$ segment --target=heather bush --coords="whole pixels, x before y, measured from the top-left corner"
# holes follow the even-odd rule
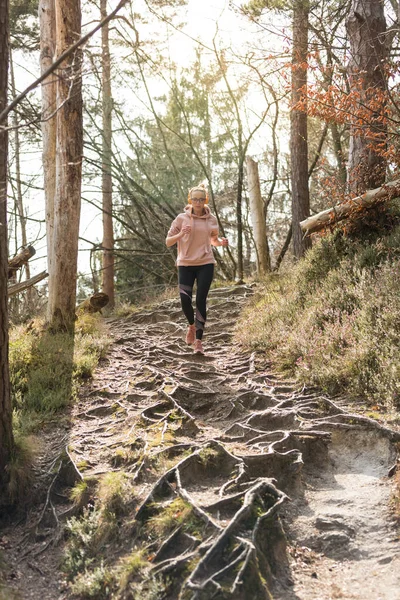
[[[351,240],[340,233],[324,238],[309,251],[304,260],[281,275],[268,278],[262,284],[252,304],[243,315],[237,329],[237,338],[241,343],[265,353],[274,365],[295,375],[303,383],[317,386],[329,393],[345,392],[374,403],[381,402],[389,406],[400,407],[400,228],[398,227],[387,236],[375,236],[373,243],[366,244],[365,240]]]

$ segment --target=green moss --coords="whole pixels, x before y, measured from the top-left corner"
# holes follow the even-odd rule
[[[140,575],[142,575],[145,571],[149,569],[149,563],[147,559],[147,552],[142,548],[140,549],[135,549],[127,556],[122,558],[121,562],[117,568],[118,578],[118,586],[120,593],[126,590],[131,582]]]
[[[28,491],[32,483],[34,474],[32,467],[34,460],[35,452],[37,445],[37,439],[30,437],[23,437],[17,433],[15,438],[15,442],[10,461],[7,467],[9,477],[7,494],[8,498],[11,503],[20,502],[26,499]]]
[[[155,506],[159,511],[156,515],[152,516],[146,523],[146,528],[152,537],[164,537],[174,530],[177,526],[182,525],[184,531],[193,535],[199,536],[205,525],[204,523],[194,512],[191,505],[178,497],[166,505]]]

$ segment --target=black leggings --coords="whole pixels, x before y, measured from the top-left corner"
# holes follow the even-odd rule
[[[199,266],[178,266],[178,279],[182,309],[190,325],[196,323],[196,339],[202,339],[206,318],[206,302],[208,293],[213,279],[214,271],[214,264],[207,264]],[[192,295],[194,283],[197,278],[196,307],[196,316],[194,310],[192,304]]]

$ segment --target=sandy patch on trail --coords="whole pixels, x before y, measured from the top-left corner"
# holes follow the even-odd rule
[[[286,530],[293,545],[290,551],[292,556],[291,566],[294,583],[293,590],[282,592],[281,598],[305,600],[327,600],[343,598],[362,600],[394,600],[400,597],[400,553],[399,534],[390,514],[390,502],[391,486],[386,474],[395,461],[395,452],[391,443],[374,432],[356,432],[350,431],[334,433],[329,451],[329,462],[307,473],[304,498],[296,498],[287,513]]]

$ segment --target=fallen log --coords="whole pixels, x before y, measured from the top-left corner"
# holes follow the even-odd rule
[[[10,279],[15,275],[16,271],[28,262],[31,257],[35,255],[36,252],[33,246],[28,246],[23,249],[20,253],[8,261],[8,279]]]
[[[86,299],[81,303],[77,306],[76,312],[83,312],[92,313],[101,312],[101,309],[108,304],[109,300],[109,296],[107,294],[100,292],[94,294],[90,297]]]
[[[334,224],[348,217],[358,209],[369,208],[383,199],[387,197],[392,198],[400,193],[400,180],[395,180],[373,190],[369,190],[362,195],[354,198],[346,202],[327,209],[300,222],[300,227],[306,236],[312,233]]]
[[[45,270],[37,275],[29,279],[29,280],[8,286],[8,295],[9,297],[25,290],[34,285],[49,275]]]

